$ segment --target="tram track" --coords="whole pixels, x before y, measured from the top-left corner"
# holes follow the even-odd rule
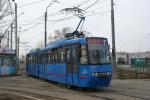
[[[85,96],[99,99],[104,100],[116,100],[114,99],[109,97],[101,96],[100,96],[98,92],[94,92],[93,94],[93,92],[85,91],[78,91],[74,89],[73,88],[70,92],[70,90],[66,91],[54,89],[49,89],[51,90],[45,90],[48,91],[60,93],[62,93],[74,95],[75,94]],[[49,98],[51,97],[59,100],[65,100],[67,99],[56,97],[51,96],[49,97],[49,96],[41,94],[39,94],[31,92],[27,91],[29,92],[15,89],[11,89],[8,87],[10,89],[2,88],[0,87],[1,90],[4,90],[14,92],[19,92],[27,94],[34,95],[36,98],[37,94],[40,98],[42,96],[43,98],[43,96],[47,98],[50,97]],[[145,98],[144,98],[133,95],[132,95],[125,93],[120,93],[120,91],[110,90],[108,90],[105,92],[109,91],[109,93],[113,93],[121,95],[126,96],[133,98],[137,98],[143,100],[150,100]],[[34,87],[30,88],[30,89],[41,90],[39,91],[43,91],[46,89],[32,88]]]
[[[31,83],[27,83],[27,85],[19,85],[15,83],[5,84],[5,82],[0,82],[0,90],[4,90],[12,93],[13,92],[19,92],[25,94],[25,96],[29,96],[28,95],[35,98],[42,97],[49,98],[53,98],[59,100],[67,100],[66,97],[62,98],[61,95],[68,96],[66,95],[72,96],[76,95],[89,97],[98,100],[96,99],[105,100],[119,100],[121,99],[116,99],[118,95],[119,96],[123,96],[128,98],[128,97],[133,99],[144,100],[150,100],[150,96],[141,92],[135,92],[129,91],[129,92],[121,90],[119,90],[112,88],[104,89],[103,91],[101,90],[84,90],[80,91],[79,89],[75,88],[67,89],[63,86],[57,86],[57,84],[55,84],[47,82],[46,84],[44,83],[37,84],[34,86],[35,85],[30,86]],[[109,96],[109,94],[114,95],[113,97]],[[36,91],[41,91],[37,93]],[[47,96],[47,94],[51,94],[49,95]],[[45,99],[43,100],[47,100],[49,99]],[[46,94],[43,93],[48,93]],[[70,100],[69,98],[68,100]],[[106,95],[103,95],[104,94]]]
[[[35,100],[67,100],[68,99],[58,97],[50,96],[45,95],[37,93],[30,92],[28,91],[24,91],[12,89],[0,88],[1,91],[4,91],[11,94],[12,92],[12,94],[16,93],[20,93],[18,94],[21,95],[21,96]],[[52,99],[50,99],[50,98],[51,98]]]

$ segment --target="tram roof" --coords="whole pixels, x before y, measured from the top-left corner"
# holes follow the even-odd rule
[[[64,39],[55,41],[47,45],[47,47],[39,49],[42,51],[55,48],[59,47],[70,44],[77,43],[83,44],[86,43],[86,39],[84,38],[78,38],[74,39]]]
[[[65,39],[57,40],[47,45],[47,47],[36,49],[29,51],[31,52],[28,52],[33,54],[38,52],[39,51],[45,51],[49,49],[53,49],[59,47],[71,44],[80,43],[81,44],[85,44],[86,42],[86,38],[77,38],[73,39]],[[104,38],[102,37],[89,37],[92,38]]]

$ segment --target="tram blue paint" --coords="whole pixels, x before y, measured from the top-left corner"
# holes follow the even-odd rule
[[[90,88],[102,87],[106,87],[109,86],[111,80],[112,74],[112,66],[110,63],[102,64],[80,64],[80,62],[78,61],[77,65],[76,63],[75,65],[75,61],[69,62],[67,64],[66,55],[67,57],[66,50],[67,48],[72,51],[68,51],[71,53],[73,53],[73,50],[77,48],[77,51],[79,46],[78,45],[86,45],[87,42],[85,38],[77,38],[79,39],[61,40],[57,41],[51,44],[44,48],[38,49],[40,50],[33,51],[26,55],[28,60],[27,60],[29,63],[27,63],[27,73],[31,75],[49,80],[65,84],[74,86]],[[65,47],[65,62],[61,63],[62,62],[54,63],[50,63],[49,60],[50,59],[55,56],[55,49],[56,49],[57,55],[59,50],[58,50],[55,48],[59,48],[61,47]],[[31,63],[29,60],[34,57],[38,59],[38,60],[35,61],[31,60]],[[50,51],[53,50],[53,52],[52,56],[50,56],[49,51]],[[81,50],[81,48],[79,48],[80,49],[78,52],[82,51]],[[77,46],[74,46],[74,44],[78,44],[77,45]],[[73,57],[73,54],[69,54],[70,55]],[[77,59],[77,60],[81,60],[79,59],[81,58]],[[77,66],[77,69],[73,69],[76,68]],[[54,57],[53,60],[55,59]],[[66,67],[69,66],[71,67]],[[77,53],[79,54],[81,53]],[[47,57],[51,57],[49,58]],[[73,59],[72,57],[71,59]],[[57,56],[58,58],[58,55]]]

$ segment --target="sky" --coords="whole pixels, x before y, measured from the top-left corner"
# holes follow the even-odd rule
[[[150,34],[150,21],[150,15],[149,11],[150,7],[150,0],[114,0],[115,6],[114,4],[115,10],[115,25],[116,45],[116,49],[119,53],[121,51],[130,52],[141,52],[150,51]],[[37,46],[40,42],[44,42],[44,20],[42,20],[47,7],[51,1],[52,0],[15,0],[18,5],[18,15],[23,12],[24,14],[19,16],[18,19],[19,34],[20,40],[21,42],[25,42],[29,41],[32,48],[36,48]],[[110,5],[110,0],[99,0],[99,2],[93,6],[88,9],[87,10],[85,15],[86,17],[85,22],[83,26],[83,29],[93,34],[91,35],[93,36],[104,37],[108,38],[108,40],[111,47],[111,26]],[[57,0],[53,5],[48,8],[48,26],[47,24],[48,30],[47,28],[48,35],[54,35],[54,31],[59,29],[60,30],[65,27],[71,27],[72,30],[75,30],[80,19],[76,16],[70,19],[61,21],[55,21],[57,20],[66,18],[73,15],[64,13],[59,13],[59,11],[65,8],[69,8],[80,4],[84,1],[87,1],[85,0]],[[97,0],[86,0],[89,1],[85,3],[80,6],[81,9],[84,9],[95,2]],[[25,5],[34,2],[39,2],[31,5]],[[41,19],[33,20],[30,19],[35,19],[41,17],[43,17]],[[27,29],[29,28],[30,29],[24,32],[21,30],[25,30]],[[40,23],[39,26],[35,24]],[[86,16],[88,15],[92,15],[93,16]],[[100,14],[95,14],[95,13],[99,13]]]

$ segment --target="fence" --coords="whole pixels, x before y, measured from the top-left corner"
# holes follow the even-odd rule
[[[117,73],[118,71],[119,78],[124,79],[150,79],[150,66],[138,66],[124,65],[119,65],[117,68]]]

